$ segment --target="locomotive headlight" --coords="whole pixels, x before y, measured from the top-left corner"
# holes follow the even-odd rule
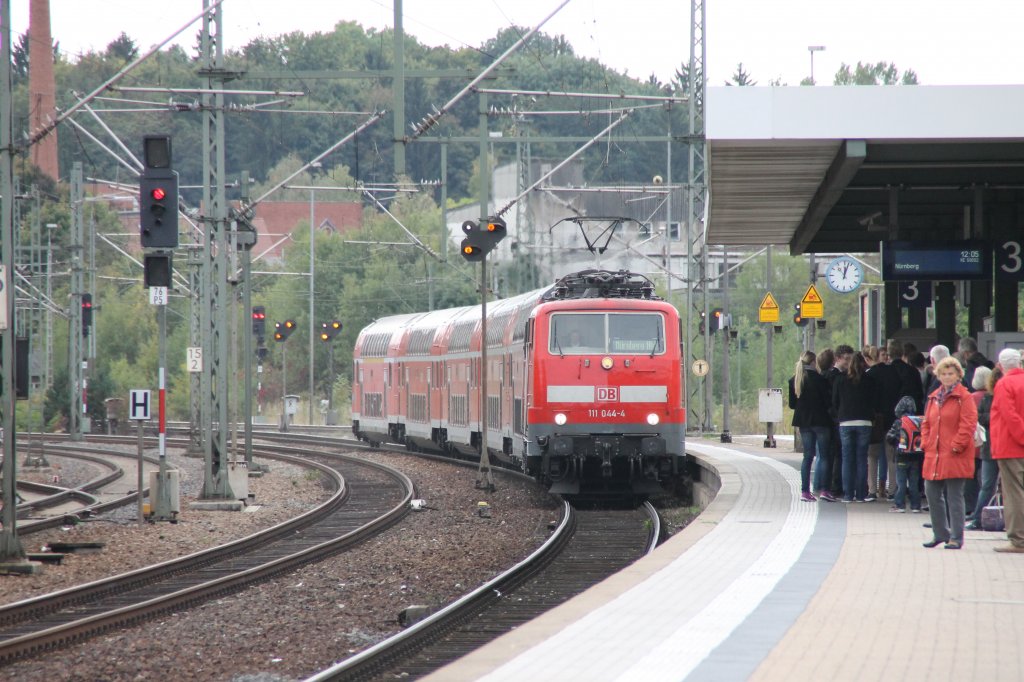
[[[560,426],[567,424],[567,418],[566,414],[562,413],[556,413],[554,417],[555,423]]]
[[[647,415],[647,423],[652,426],[657,426],[660,422],[660,416],[656,413],[651,413]]]
[[[605,370],[610,370],[613,365],[613,359],[607,356],[601,359],[601,365]]]

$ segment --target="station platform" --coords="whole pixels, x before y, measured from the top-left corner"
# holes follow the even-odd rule
[[[927,514],[890,514],[888,502],[844,504],[800,501],[799,454],[780,440],[778,449],[762,448],[763,437],[737,437],[731,445],[689,439],[686,449],[719,473],[722,488],[700,517],[649,556],[566,603],[426,678],[432,681],[480,680],[497,681],[595,680],[652,681],[709,680],[1021,680],[1024,673],[1024,555],[995,553],[993,547],[1006,543],[1005,534],[967,531],[961,551],[921,547],[932,537]]]

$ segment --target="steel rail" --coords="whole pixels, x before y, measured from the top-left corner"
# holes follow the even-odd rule
[[[516,565],[440,610],[397,634],[309,678],[305,682],[321,682],[346,678],[357,678],[380,671],[382,667],[410,652],[419,648],[438,635],[439,631],[446,630],[472,616],[550,563],[565,547],[574,535],[576,524],[576,516],[571,505],[563,500],[562,521],[544,544]]]
[[[131,624],[225,594],[353,545],[391,526],[407,514],[414,489],[411,479],[388,466],[340,455],[323,453],[319,455],[386,473],[402,490],[400,501],[377,518],[335,538],[314,544],[228,576],[206,581],[126,607],[118,608],[58,625],[30,634],[13,636],[0,642],[0,662],[7,661],[64,646],[112,629]],[[335,494],[324,504],[296,518],[228,544],[171,561],[49,595],[19,602],[0,609],[0,625],[7,627],[70,607],[151,584],[156,580],[184,574],[265,545],[274,540],[292,537],[296,531],[332,516],[349,499],[349,489],[340,473],[326,464],[278,453],[259,452],[264,456],[318,468],[331,477],[337,487]]]

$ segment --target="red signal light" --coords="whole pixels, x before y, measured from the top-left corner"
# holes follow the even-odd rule
[[[166,199],[166,191],[161,187],[157,187],[152,189],[151,194],[152,198],[159,201]]]

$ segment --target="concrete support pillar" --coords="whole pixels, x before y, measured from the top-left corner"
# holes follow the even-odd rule
[[[883,292],[883,307],[884,311],[883,328],[884,332],[883,335],[885,339],[893,338],[896,332],[902,328],[902,311],[898,294],[899,292],[899,286],[897,282],[885,282]]]
[[[936,283],[934,300],[935,314],[935,326],[938,343],[945,345],[952,351],[956,351],[956,288],[954,283],[949,281]]]

